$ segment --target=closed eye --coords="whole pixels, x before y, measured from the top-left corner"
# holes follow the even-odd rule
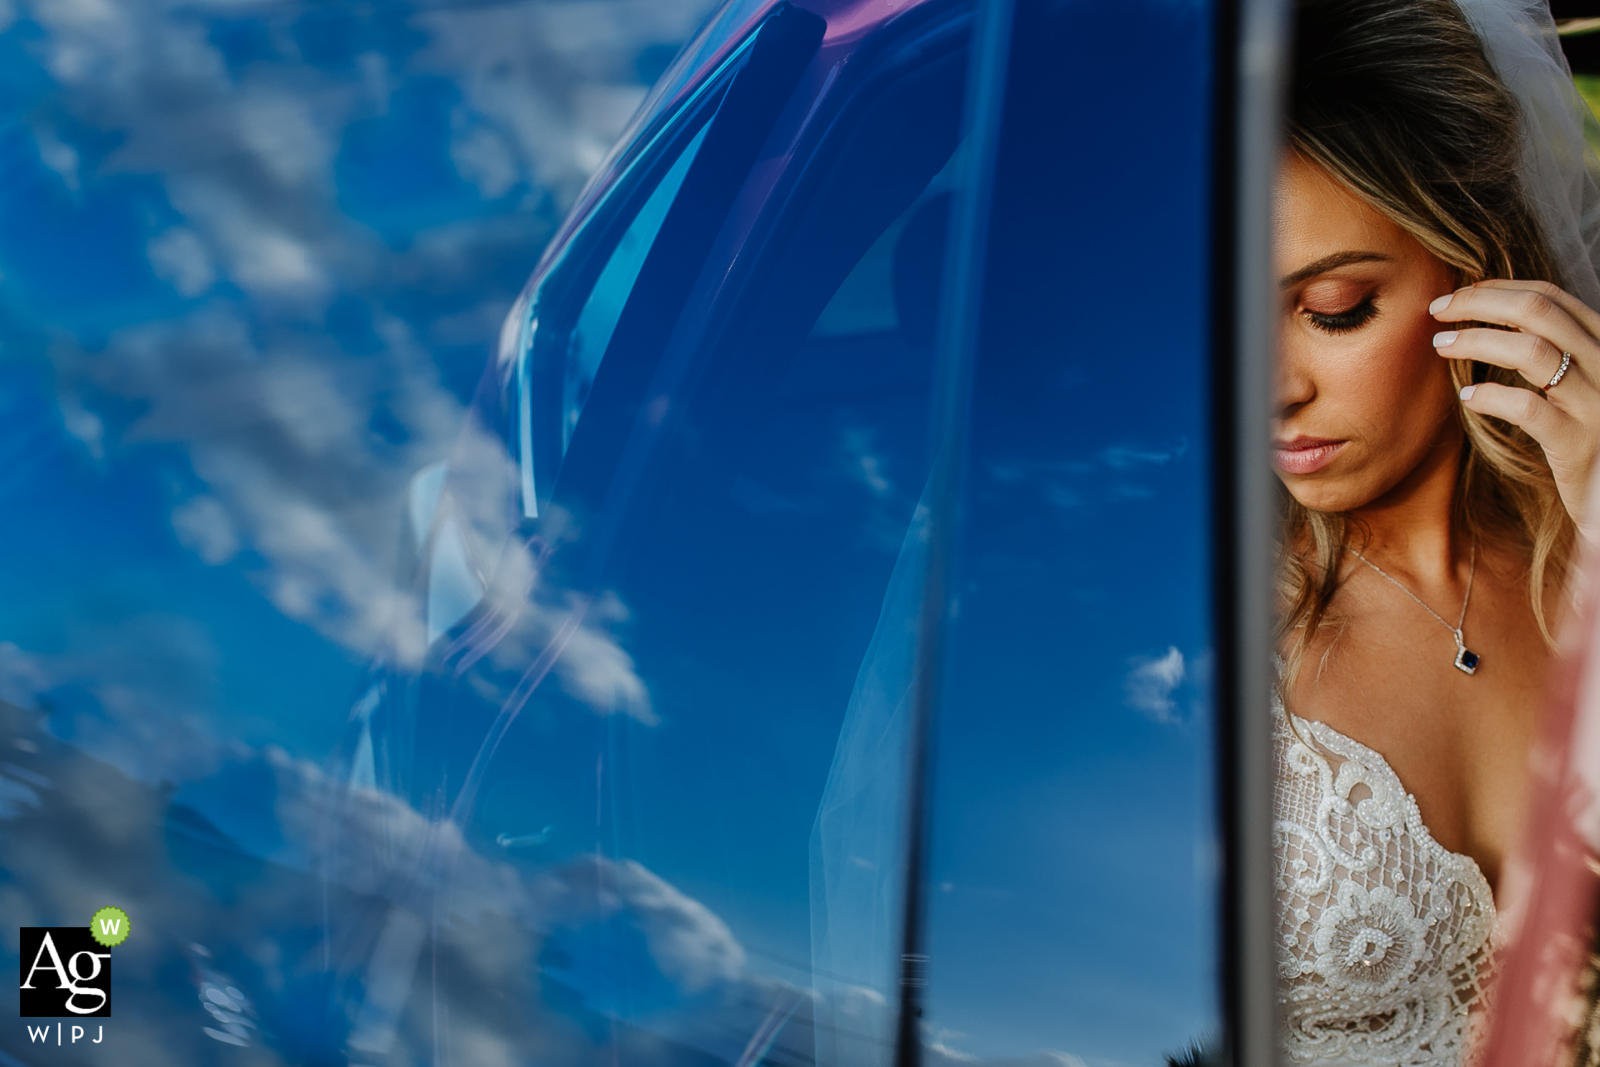
[[[1353,331],[1365,325],[1378,313],[1373,297],[1369,297],[1345,311],[1334,313],[1306,312],[1313,326],[1327,333],[1339,334]]]

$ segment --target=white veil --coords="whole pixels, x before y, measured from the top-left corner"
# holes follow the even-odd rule
[[[1600,125],[1574,87],[1546,0],[1456,0],[1484,46],[1491,65],[1518,102],[1523,124],[1523,158],[1521,173],[1524,190],[1538,216],[1562,274],[1559,283],[1591,307],[1600,310],[1600,280],[1595,263],[1600,253],[1600,161],[1593,146],[1600,143]]]

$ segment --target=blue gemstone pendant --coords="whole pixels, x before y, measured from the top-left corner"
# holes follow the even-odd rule
[[[1481,660],[1479,655],[1467,649],[1463,644],[1458,644],[1458,651],[1454,660],[1455,667],[1469,675],[1474,674]]]

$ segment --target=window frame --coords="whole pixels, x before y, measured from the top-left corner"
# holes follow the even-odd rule
[[[530,300],[519,342],[517,442],[523,463],[524,516],[534,518],[553,501],[570,514],[591,515],[603,505],[611,476],[621,462],[621,446],[644,401],[643,393],[681,316],[693,305],[695,281],[717,256],[717,235],[725,228],[763,148],[820,48],[827,26],[823,18],[783,1],[776,6],[660,130],[629,171],[555,259]],[[688,144],[703,128],[705,138],[653,241],[602,356],[586,410],[557,465],[559,425],[534,415],[534,406],[561,395],[554,361],[539,359],[540,319],[552,312],[574,319],[633,218]],[[639,349],[639,360],[610,358],[620,345]],[[539,466],[558,468],[549,479],[537,476]],[[604,398],[597,415],[592,406],[597,396]],[[571,328],[562,320],[559,335]]]
[[[568,323],[558,318],[542,332],[570,334],[583,305],[634,219],[683,153],[712,120],[733,77],[744,64],[760,28],[758,24],[672,113],[646,134],[647,143],[632,155],[620,176],[574,232],[539,281],[531,296],[519,303],[514,373],[513,440],[517,453],[523,518],[538,519],[541,501],[548,504],[561,459],[535,442],[535,398],[541,394],[548,400],[560,396],[560,382],[534,381],[534,345],[540,341],[540,320],[546,306],[564,302]],[[541,480],[540,470],[550,472]]]

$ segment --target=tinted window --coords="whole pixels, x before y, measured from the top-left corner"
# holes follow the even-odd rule
[[[979,321],[971,390],[971,421],[945,659],[931,820],[928,1024],[947,1054],[1003,1059],[1050,1053],[1054,1062],[1158,1064],[1194,1043],[1218,1041],[1217,834],[1213,787],[1210,399],[1209,8],[1141,0],[1114,6],[1017,2],[987,225],[986,269],[973,300]]]
[[[728,80],[749,54],[749,40],[725,65],[728,69],[692,95],[654,139],[652,149],[633,162],[627,175],[596,210],[541,288],[514,312],[518,333],[516,377],[517,406],[515,431],[525,514],[536,518],[540,497],[547,498],[611,339],[647,258],[697,156]]]
[[[704,128],[691,140],[640,209],[606,263],[577,316],[577,320],[567,340],[567,355],[562,382],[560,417],[563,456],[619,318],[648,252],[704,138]]]
[[[484,1041],[518,1056],[589,1062],[876,1062],[889,1049],[903,874],[906,650],[919,599],[933,345],[965,81],[966,13],[959,4],[917,8],[866,39],[825,96],[788,109],[749,167],[749,179],[698,249],[669,235],[682,211],[700,210],[726,156],[712,154],[741,91],[736,77],[707,126],[668,135],[685,149],[641,164],[661,176],[618,195],[633,209],[596,223],[616,237],[566,255],[535,301],[525,383],[538,483],[537,516],[518,525],[486,575],[485,599],[436,641],[420,674],[393,673],[371,745],[403,767],[383,815],[382,850],[352,829],[343,850],[386,874],[369,898],[340,911],[355,1028],[349,1045],[371,1056],[443,1045],[463,1061]],[[447,491],[465,513],[505,514],[499,497],[480,507],[458,468]]]

